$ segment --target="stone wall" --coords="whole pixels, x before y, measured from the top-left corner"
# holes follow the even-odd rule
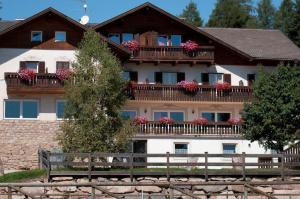
[[[2,160],[5,170],[18,169],[30,169],[38,167],[38,148],[48,149],[59,146],[56,140],[57,134],[60,130],[60,121],[48,121],[26,120],[0,120],[0,159]]]

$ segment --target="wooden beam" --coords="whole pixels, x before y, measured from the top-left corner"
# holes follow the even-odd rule
[[[278,199],[278,198],[270,194],[268,194],[250,185],[246,183],[245,184],[244,186],[255,192],[267,197],[269,199]]]

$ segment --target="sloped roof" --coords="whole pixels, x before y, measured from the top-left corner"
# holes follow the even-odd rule
[[[5,21],[7,20],[3,21],[0,20],[0,32],[16,24],[16,23],[21,22],[16,20],[14,21]]]
[[[265,59],[288,60],[300,60],[300,49],[288,38],[279,30],[255,29],[249,29],[227,28],[199,28],[203,31],[220,40],[255,59]]]

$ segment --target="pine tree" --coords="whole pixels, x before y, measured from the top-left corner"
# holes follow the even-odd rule
[[[276,9],[275,8],[272,4],[271,0],[261,0],[258,4],[257,9],[256,7],[257,14],[258,24],[260,28],[263,28],[270,29],[274,28],[275,18]]]
[[[218,0],[212,13],[210,16],[207,26],[212,27],[239,28],[243,28],[251,26],[252,27],[256,25],[254,16],[251,15],[253,9],[251,0]]]
[[[133,129],[127,121],[123,120],[120,114],[121,108],[126,101],[126,97],[123,92],[125,86],[125,82],[122,77],[122,70],[118,60],[110,51],[105,42],[101,40],[98,34],[94,31],[90,30],[84,34],[84,37],[79,46],[79,50],[76,56],[76,62],[72,64],[74,75],[67,81],[65,86],[66,96],[65,120],[62,126],[63,131],[58,138],[65,152],[93,152],[97,151],[104,152],[116,152],[123,151],[126,147],[128,136],[132,135]]]
[[[197,4],[195,2],[191,1],[190,2],[183,11],[181,15],[178,17],[182,18],[188,23],[197,27],[201,27],[203,25],[203,21],[201,17],[197,8]]]
[[[277,11],[275,19],[275,28],[279,29],[284,33],[292,40],[295,29],[294,31],[294,27],[295,9],[295,5],[293,1],[291,0],[283,0],[278,11]]]
[[[300,47],[300,0],[296,0],[295,9],[294,22],[294,31],[293,31],[294,33],[292,38],[291,38],[298,47]]]

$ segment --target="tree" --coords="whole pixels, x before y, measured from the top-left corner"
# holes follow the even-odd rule
[[[291,39],[295,42],[296,46],[297,44],[299,48],[300,46],[300,0],[296,0],[295,7],[295,11],[294,20],[293,20],[294,22],[294,26],[293,35]]]
[[[299,139],[300,135],[300,79],[298,78],[300,75],[300,71],[299,67],[293,67],[281,65],[280,64],[274,72],[269,74],[260,69],[258,78],[254,85],[254,94],[255,100],[250,104],[246,104],[244,110],[241,112],[243,121],[242,128],[242,133],[246,139],[253,141],[258,141],[266,148],[282,151],[284,146]]]
[[[291,0],[283,0],[276,14],[275,21],[275,28],[279,29],[284,33],[291,39],[293,38],[294,30],[294,24],[295,10],[295,6],[293,1]]]
[[[123,120],[120,115],[120,111],[127,98],[124,94],[125,82],[122,77],[122,71],[118,59],[112,55],[105,42],[101,40],[99,36],[96,32],[91,30],[85,33],[83,39],[79,45],[79,49],[76,55],[76,62],[72,64],[74,75],[67,81],[65,86],[66,96],[65,120],[62,126],[63,131],[58,138],[65,152],[92,152],[96,151],[107,152],[117,152],[125,150],[130,136],[132,135],[133,130],[128,121]]]
[[[181,15],[179,16],[182,18],[188,23],[197,27],[201,27],[203,25],[203,21],[201,17],[197,8],[197,4],[195,2],[191,1],[190,2],[183,11]]]
[[[243,28],[251,26],[255,26],[255,17],[251,15],[253,9],[251,5],[251,0],[218,0],[212,13],[210,16],[207,26],[211,27],[238,28]]]
[[[261,0],[258,4],[257,9],[256,7],[257,14],[258,24],[260,28],[263,28],[270,29],[274,28],[275,18],[276,9],[275,8],[272,4],[271,0]]]

